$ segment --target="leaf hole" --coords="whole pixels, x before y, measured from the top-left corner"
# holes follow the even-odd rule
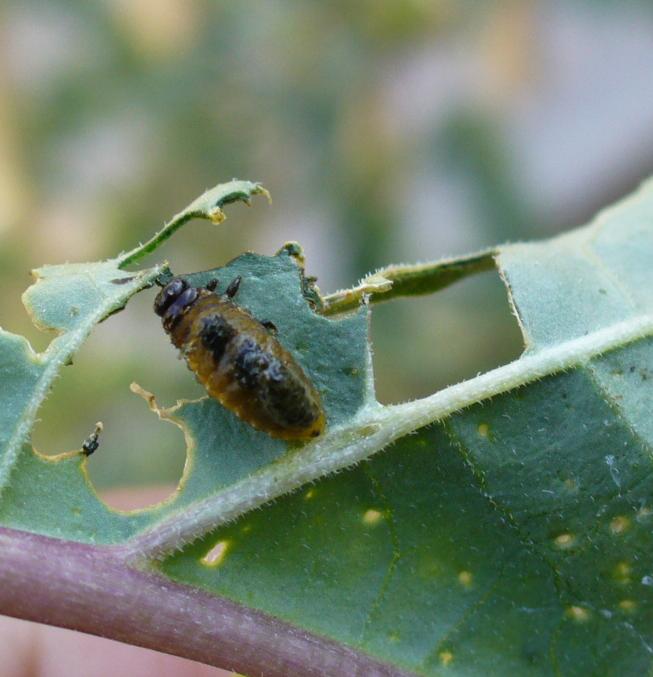
[[[22,263],[17,256],[0,257],[2,268],[3,293],[0,302],[0,326],[6,331],[24,336],[36,352],[42,352],[57,335],[53,332],[45,332],[38,329],[31,320],[30,316],[22,302],[22,295],[35,281],[31,274],[27,275]],[[19,265],[19,269],[14,268]]]
[[[427,396],[447,386],[476,376],[518,358],[523,350],[522,337],[508,302],[505,288],[496,271],[488,271],[463,280],[432,295],[380,304],[372,308],[372,322],[373,354],[377,399],[383,403],[399,402]]]
[[[98,492],[100,497],[104,503],[114,510],[128,512],[135,511],[159,504],[169,498],[174,492],[174,486],[170,485],[155,486],[139,487],[137,491],[132,488],[127,487],[118,489],[114,488],[101,490]]]
[[[63,369],[51,395],[42,406],[32,439],[38,450],[49,455],[80,448],[96,421],[103,420],[104,429],[99,448],[88,460],[88,475],[93,485],[107,500],[110,505],[119,509],[139,509],[152,504],[152,494],[143,488],[152,486],[163,487],[170,494],[181,478],[186,459],[186,444],[183,432],[176,426],[158,419],[137,396],[130,391],[130,383],[135,380],[156,393],[160,403],[173,404],[179,396],[193,398],[205,394],[183,362],[177,359],[175,350],[161,328],[159,319],[151,312],[155,289],[133,296],[125,310],[112,316],[96,327],[75,357],[72,366]],[[132,501],[122,495],[116,505],[112,502],[116,494],[109,489],[132,486]],[[157,502],[162,499],[160,490],[155,492]]]

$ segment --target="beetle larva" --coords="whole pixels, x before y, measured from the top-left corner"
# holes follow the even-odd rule
[[[216,280],[203,288],[193,287],[179,277],[172,279],[157,295],[153,308],[162,319],[163,325],[172,342],[183,354],[189,367],[211,395],[249,424],[275,437],[287,440],[306,440],[320,435],[325,427],[325,418],[318,391],[297,361],[276,337],[274,325],[258,320],[232,300],[238,290],[241,278],[235,278],[222,296],[215,293]]]

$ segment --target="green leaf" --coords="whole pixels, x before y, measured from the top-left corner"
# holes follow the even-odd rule
[[[129,275],[119,269],[117,259],[101,263],[46,266],[33,272],[38,280],[24,295],[24,303],[34,322],[41,329],[54,331],[59,334],[42,354],[36,354],[24,337],[0,330],[0,372],[3,378],[0,393],[0,493],[9,485],[13,468],[19,460],[20,452],[34,423],[37,411],[61,368],[68,363],[95,325],[122,308],[130,297],[139,290],[150,285],[162,269],[158,268]]]
[[[128,515],[114,513],[98,500],[88,482],[85,457],[79,450],[49,458],[31,449],[29,438],[39,406],[48,394],[61,369],[72,362],[74,355],[95,325],[123,308],[131,296],[151,284],[168,271],[164,265],[133,273],[122,270],[127,264],[145,255],[190,218],[201,217],[220,222],[225,218],[221,208],[237,200],[247,201],[251,195],[268,194],[259,184],[234,180],[207,191],[177,215],[147,243],[117,258],[97,263],[46,266],[34,271],[36,282],[23,295],[23,302],[35,325],[45,331],[53,331],[58,334],[43,353],[35,353],[24,337],[0,330],[0,372],[3,378],[0,393],[0,524],[58,537],[93,543],[111,543],[125,538],[137,529],[157,518],[167,508]],[[191,492],[186,492],[186,500],[191,500]]]
[[[26,446],[36,410],[53,379],[94,324],[121,307],[131,295],[163,274],[159,268],[128,275],[121,268],[158,246],[160,236],[113,262],[47,268],[25,299],[38,324],[61,332],[45,353],[36,356],[20,336],[0,335],[4,390],[0,524],[82,542],[119,544],[126,566],[148,566],[184,585],[195,586],[417,674],[639,674],[650,670],[653,653],[653,479],[651,475],[653,380],[653,269],[653,183],[582,229],[546,242],[503,246],[478,255],[417,266],[393,266],[353,289],[316,302],[315,292],[305,280],[297,247],[287,247],[271,258],[248,253],[215,270],[186,276],[196,285],[218,276],[221,291],[236,274],[244,278],[238,301],[260,319],[271,319],[279,329],[279,340],[296,356],[323,395],[328,431],[314,442],[293,446],[254,430],[209,398],[163,408],[145,391],[136,387],[159,417],[184,429],[189,458],[178,493],[164,505],[127,516],[110,512],[88,491],[80,455],[46,461]],[[374,400],[367,338],[368,308],[357,301],[426,293],[487,267],[495,259],[526,339],[526,351],[519,360],[418,401],[383,407]],[[163,229],[167,234],[191,214],[210,215],[212,207],[262,190],[256,183],[217,189],[199,209],[189,207]],[[352,314],[331,319],[322,315],[354,309]]]
[[[162,564],[168,575],[246,604],[420,674],[570,674],[645,673],[653,656],[653,479],[651,473],[653,382],[652,316],[653,189],[649,186],[587,228],[551,241],[497,248],[497,260],[523,327],[529,351],[517,362],[420,402],[390,408],[378,415],[379,426],[420,429],[355,467],[301,489],[210,534]]]

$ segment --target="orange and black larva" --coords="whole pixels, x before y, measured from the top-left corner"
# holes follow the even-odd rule
[[[153,308],[162,319],[163,325],[172,342],[183,354],[189,367],[211,395],[249,424],[275,437],[290,440],[304,440],[319,436],[325,428],[325,418],[318,392],[300,365],[274,335],[274,325],[260,321],[232,301],[239,288],[241,277],[236,277],[222,296],[216,294],[217,279],[202,288],[191,287],[183,278],[173,278],[157,295]]]

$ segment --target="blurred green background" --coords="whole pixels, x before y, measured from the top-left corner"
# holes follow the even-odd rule
[[[41,264],[107,258],[145,238],[205,188],[234,176],[263,182],[274,194],[272,207],[258,199],[252,209],[234,205],[224,226],[191,223],[160,251],[180,273],[217,266],[246,249],[272,254],[286,239],[300,240],[324,293],[353,284],[367,271],[392,262],[426,260],[469,252],[498,242],[545,237],[588,220],[597,209],[627,192],[653,170],[653,8],[645,2],[404,0],[305,1],[101,0],[96,2],[4,0],[0,9],[0,275],[4,291],[0,303],[1,326],[27,335],[39,349],[50,339],[31,327],[19,299],[30,281],[29,270]],[[183,438],[177,428],[159,422],[127,387],[134,379],[167,404],[203,393],[170,346],[151,310],[153,290],[136,297],[126,310],[99,326],[70,369],[66,369],[43,409],[33,440],[38,449],[51,454],[78,447],[98,419],[105,423],[102,449],[89,463],[97,487],[175,481],[185,460]],[[515,358],[521,342],[497,276],[486,274],[430,297],[376,307],[372,323],[379,399],[393,402],[420,396]]]

